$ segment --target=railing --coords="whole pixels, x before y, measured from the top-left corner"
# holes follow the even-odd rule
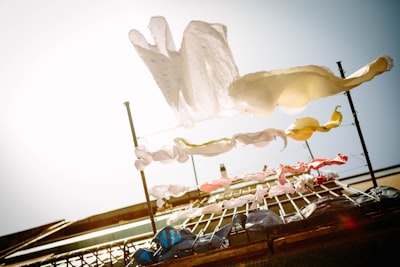
[[[150,247],[153,235],[149,232],[141,237],[135,236],[121,240],[87,248],[79,249],[71,252],[52,255],[35,260],[31,260],[22,266],[129,266],[135,266],[132,256],[137,249],[141,247]],[[299,218],[304,219],[301,209],[304,206],[320,198],[327,196],[344,196],[357,205],[357,203],[348,196],[355,193],[364,194],[373,201],[380,201],[376,196],[370,195],[336,180],[332,180],[319,185],[315,184],[313,189],[303,193],[298,192],[291,194],[284,194],[270,198],[265,196],[257,206],[257,209],[263,209],[272,211],[281,217],[284,224],[288,224],[287,218],[296,214]],[[221,213],[203,214],[194,218],[185,218],[177,227],[187,228],[197,235],[210,234],[214,235],[220,228],[232,221],[234,215],[241,213],[247,215],[251,212],[249,202],[244,205],[230,209],[223,209]],[[223,191],[204,198],[196,203],[199,205],[207,205],[212,199],[218,203],[226,199],[254,193],[258,187],[269,188],[274,185],[275,180],[273,179],[262,184],[250,183],[236,184],[228,196]],[[239,231],[233,230],[228,241],[228,245],[253,241],[245,229]],[[170,212],[182,210],[189,206],[181,206],[171,210]],[[169,214],[164,211],[161,216],[164,218]],[[156,214],[155,219],[157,220],[160,215]],[[237,238],[239,234],[241,237]]]

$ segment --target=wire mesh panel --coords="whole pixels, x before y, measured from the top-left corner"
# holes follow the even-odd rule
[[[231,225],[228,236],[224,239],[219,248],[243,247],[265,239],[269,251],[264,253],[272,253],[271,247],[275,251],[283,251],[289,246],[308,239],[313,239],[352,227],[352,220],[359,215],[359,210],[354,208],[361,205],[352,196],[360,195],[372,203],[379,203],[381,199],[375,194],[367,193],[345,184],[337,180],[329,180],[320,184],[316,183],[302,191],[272,195],[266,194],[254,204],[250,201],[244,202],[239,205],[226,207],[222,205],[222,209],[214,212],[201,213],[182,218],[172,226],[177,229],[187,229],[197,237],[192,240],[192,249],[198,240],[206,236],[211,248],[212,241],[227,225]],[[65,253],[54,254],[36,261],[32,260],[21,266],[138,266],[133,256],[141,248],[153,248],[158,253],[160,249],[151,235],[142,233],[145,238],[140,238],[136,236],[115,242],[110,242],[100,245],[80,249]],[[199,209],[212,204],[220,204],[230,200],[257,194],[258,190],[266,189],[266,193],[278,183],[272,179],[262,183],[249,183],[237,184],[227,193],[222,190],[211,194],[205,195],[200,199],[186,205],[181,205],[156,213],[156,221],[165,223],[159,225],[159,231],[165,226],[169,216],[176,212],[183,212],[192,209]],[[248,227],[248,220],[257,211],[262,211],[274,214],[279,218],[279,224],[268,227],[260,231],[255,231]],[[321,216],[310,216],[310,210],[316,203],[324,209],[329,206],[340,209],[340,212],[326,212]],[[340,205],[345,202],[347,206],[335,206],[333,200],[341,200]],[[376,214],[377,212],[373,210],[369,214]],[[243,221],[235,221],[240,217]]]

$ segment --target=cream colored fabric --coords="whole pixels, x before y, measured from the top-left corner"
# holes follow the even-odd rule
[[[183,125],[188,126],[199,121],[244,111],[258,117],[271,114],[278,105],[282,110],[293,114],[302,111],[311,100],[330,96],[353,88],[365,82],[386,71],[390,70],[393,64],[393,59],[386,55],[380,57],[357,71],[345,79],[336,76],[327,68],[314,65],[295,67],[281,70],[265,71],[247,74],[241,77],[240,76],[227,40],[227,27],[222,24],[191,21],[184,30],[180,50],[176,49],[168,23],[164,17],[158,16],[150,18],[149,29],[154,39],[154,44],[149,43],[138,30],[130,30],[129,39],[139,55],[152,74],[165,99]]]
[[[207,192],[209,193],[225,186],[229,185],[233,182],[237,180],[238,178],[239,177],[235,176],[231,178],[227,177],[223,177],[210,181],[208,181],[200,185],[199,188],[202,191]]]
[[[202,144],[191,144],[186,140],[182,138],[176,138],[174,141],[177,146],[183,151],[188,154],[195,154],[207,156],[212,156],[220,154],[227,152],[236,146],[237,142],[238,142],[244,145],[249,145],[251,144],[257,147],[264,147],[277,137],[279,137],[284,141],[284,145],[282,151],[287,145],[287,137],[285,131],[278,129],[273,128],[269,128],[259,132],[249,133],[241,133],[233,135],[232,138],[222,138],[217,140],[213,140]]]
[[[142,170],[153,161],[158,161],[164,163],[175,161],[181,162],[182,163],[187,161],[190,155],[215,156],[229,151],[233,148],[237,146],[238,143],[244,145],[249,145],[251,144],[257,147],[264,147],[277,137],[280,137],[284,143],[282,150],[286,148],[287,144],[287,137],[285,131],[273,128],[269,128],[262,131],[251,133],[244,133],[236,134],[231,138],[221,138],[216,140],[212,140],[201,144],[195,144],[191,143],[185,139],[180,137],[174,138],[174,144],[171,149],[166,147],[154,152],[150,152],[145,146],[141,145],[135,148],[135,151],[137,158],[135,165],[138,170]]]
[[[230,150],[236,146],[236,140],[229,138],[222,138],[217,140],[213,140],[202,144],[193,144],[189,142],[183,138],[175,138],[174,141],[176,146],[186,154],[194,154],[206,156],[213,156],[228,152]]]
[[[337,109],[341,106],[336,106],[333,112],[329,121],[321,126],[317,119],[310,117],[306,117],[298,119],[294,123],[290,125],[286,131],[287,136],[295,140],[300,141],[304,141],[310,138],[314,132],[318,131],[319,132],[327,132],[336,127],[340,126],[342,119],[342,114]]]
[[[189,186],[175,185],[170,184],[166,185],[158,185],[154,186],[149,189],[149,194],[157,199],[157,207],[161,208],[164,205],[165,201],[163,200],[169,200],[171,196],[172,197],[180,197],[182,196],[191,189]]]
[[[232,138],[245,145],[247,145],[251,144],[257,147],[264,147],[266,146],[273,140],[278,136],[281,137],[284,142],[284,146],[282,150],[287,147],[287,142],[286,133],[279,129],[269,128],[262,131],[251,133],[242,133],[234,135]]]
[[[134,47],[152,74],[165,99],[175,112],[179,120],[185,125],[189,126],[195,122],[224,115],[230,112],[234,112],[232,102],[228,94],[228,86],[239,74],[227,41],[227,30],[225,25],[198,21],[191,21],[184,30],[181,46],[179,50],[176,49],[168,24],[164,17],[157,16],[150,19],[149,29],[154,39],[155,44],[150,44],[138,30],[130,30],[129,38]]]
[[[276,106],[280,106],[285,110],[293,113],[297,113],[305,108],[308,103],[312,100],[329,96],[352,89],[357,86],[392,68],[393,64],[393,59],[386,55],[383,55],[354,73],[345,79],[336,76],[327,68],[313,65],[291,68],[282,70],[258,72],[245,75],[237,79],[231,84],[229,89],[230,95],[235,103],[235,107],[240,111],[249,113],[255,116],[262,116],[270,114],[274,111]]]

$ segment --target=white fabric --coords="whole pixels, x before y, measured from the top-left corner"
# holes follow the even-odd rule
[[[242,112],[246,112],[256,116],[264,116],[272,113],[277,105],[284,108],[283,110],[290,111],[297,113],[305,108],[309,101],[316,99],[330,96],[345,91],[347,91],[369,80],[382,73],[391,69],[393,65],[393,59],[388,56],[384,55],[360,69],[345,79],[336,76],[328,69],[324,67],[312,65],[273,71],[267,71],[247,74],[235,80],[229,88],[230,94],[234,101],[236,109]]]
[[[195,122],[239,112],[245,112],[258,116],[264,116],[272,113],[278,104],[283,112],[298,113],[304,109],[311,100],[330,96],[353,88],[392,68],[394,59],[386,55],[379,57],[373,62],[363,67],[345,79],[334,75],[330,70],[324,67],[313,65],[296,67],[280,70],[258,72],[240,76],[227,40],[227,27],[222,24],[191,21],[185,28],[180,49],[176,49],[169,26],[164,17],[157,16],[150,19],[149,29],[154,39],[154,44],[149,43],[139,31],[134,29],[129,32],[129,39],[139,55],[152,74],[165,99],[175,112],[177,117],[183,125],[190,126]]]
[[[211,192],[223,187],[229,186],[232,182],[236,181],[239,178],[236,176],[231,178],[227,177],[221,177],[221,178],[210,181],[208,181],[200,185],[199,188],[202,191],[210,193]]]
[[[269,128],[262,131],[253,133],[244,133],[236,134],[231,138],[222,138],[217,140],[213,140],[202,144],[192,144],[183,138],[174,138],[175,145],[171,148],[164,148],[154,152],[150,152],[145,146],[141,145],[135,148],[135,151],[137,158],[135,165],[138,170],[142,170],[153,161],[158,161],[164,163],[175,161],[182,163],[188,161],[188,155],[192,155],[213,156],[228,152],[237,145],[237,142],[242,143],[244,145],[248,145],[252,144],[257,147],[264,147],[277,137],[280,137],[284,143],[282,150],[287,147],[287,136],[284,130]]]
[[[176,222],[181,219],[190,218],[194,218],[200,216],[204,214],[209,214],[213,213],[217,214],[221,213],[223,208],[221,204],[211,204],[206,206],[202,207],[195,208],[191,207],[189,209],[173,212],[167,220],[167,225],[170,225]]]
[[[187,26],[183,34],[181,48],[177,51],[167,22],[164,17],[157,16],[150,19],[149,29],[154,39],[155,45],[150,44],[138,30],[130,30],[129,38],[137,52],[149,69],[168,103],[176,113],[179,120],[185,125],[189,126],[194,122],[219,116],[233,110],[233,104],[228,94],[228,88],[233,79],[238,76],[238,71],[227,41],[227,30],[225,25],[192,20]]]
[[[222,203],[223,208],[228,209],[232,209],[238,207],[244,206],[247,203],[252,203],[255,199],[255,195],[251,194],[246,194],[248,195],[243,195],[236,198],[232,198],[228,200],[224,200]]]
[[[268,145],[270,141],[274,140],[277,136],[281,137],[284,142],[284,146],[282,149],[286,148],[287,144],[287,136],[286,134],[283,130],[270,128],[259,132],[251,133],[242,133],[234,135],[233,138],[234,139],[246,145],[252,144],[257,147],[264,147]]]
[[[291,194],[295,193],[295,189],[291,183],[289,182],[284,183],[286,184],[282,184],[278,183],[270,188],[269,192],[268,193],[269,198],[274,198],[272,197],[278,196],[284,194]]]
[[[191,144],[182,138],[175,138],[174,141],[176,146],[185,153],[193,155],[193,154],[206,156],[215,156],[227,152],[236,146],[236,142],[234,139],[226,138],[222,138],[218,140],[214,140],[203,144]]]
[[[294,187],[296,192],[304,193],[309,189],[313,190],[314,188],[314,182],[315,178],[313,175],[305,173],[298,176],[294,176],[294,177],[296,180],[294,183]]]
[[[180,197],[182,196],[191,189],[189,186],[175,185],[170,184],[166,185],[158,185],[154,186],[149,189],[149,194],[157,199],[157,207],[160,207],[159,208],[163,206],[165,202],[164,199],[169,200],[171,196],[172,197]]]

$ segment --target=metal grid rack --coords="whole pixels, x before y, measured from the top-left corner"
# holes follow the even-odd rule
[[[346,198],[357,206],[360,205],[349,195],[360,194],[369,199],[371,203],[380,203],[379,197],[365,193],[338,180],[331,180],[319,185],[315,184],[313,188],[304,193],[284,194],[270,198],[265,196],[262,201],[256,208],[272,211],[278,215],[283,221],[282,225],[273,229],[264,235],[254,234],[242,228],[234,228],[225,243],[225,247],[245,246],[259,240],[266,240],[269,244],[273,244],[275,250],[293,243],[310,238],[335,232],[346,227],[335,219],[329,216],[325,219],[318,218],[311,223],[305,219],[301,212],[302,207],[324,197],[330,196],[335,197],[341,196]],[[77,250],[66,253],[47,255],[28,262],[23,266],[130,266],[136,266],[132,258],[134,253],[138,248],[150,247],[154,234],[147,228],[149,232],[123,239]],[[234,184],[229,194],[222,191],[205,195],[194,203],[190,203],[159,212],[155,214],[158,230],[166,226],[166,219],[174,212],[187,209],[190,205],[200,207],[212,203],[220,203],[225,200],[249,194],[254,194],[258,187],[271,188],[276,182],[276,177],[272,177],[266,183],[244,182]],[[203,214],[197,217],[183,219],[176,224],[175,228],[187,228],[197,235],[209,234],[213,235],[222,227],[232,221],[233,217],[237,214],[247,215],[252,212],[249,202],[244,205],[231,209],[223,209],[221,213]],[[288,218],[296,214],[301,219],[297,222],[289,222]],[[359,209],[354,209],[351,216],[359,216]],[[287,178],[293,181],[293,177]]]

